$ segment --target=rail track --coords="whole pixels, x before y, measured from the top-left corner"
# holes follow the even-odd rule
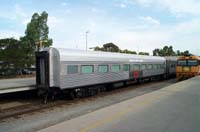
[[[42,111],[63,106],[72,106],[76,104],[93,101],[98,98],[102,98],[106,96],[109,96],[121,93],[129,92],[129,91],[152,85],[158,83],[167,81],[169,80],[164,80],[166,81],[160,81],[148,82],[141,84],[133,84],[129,85],[119,88],[110,91],[102,92],[94,96],[71,100],[67,98],[67,97],[63,92],[58,98],[57,96],[55,100],[51,101],[50,101],[46,104],[41,103],[41,101],[36,95],[35,91],[34,91],[31,93],[23,92],[25,93],[14,94],[6,96],[0,97],[0,122],[6,119],[13,118],[20,118],[21,115],[30,114],[34,113],[35,112],[42,112]],[[144,89],[144,92],[141,92],[137,95],[135,96],[138,96],[157,90],[164,87],[158,87],[154,89],[147,89],[149,88]],[[174,79],[170,82],[174,83],[175,81],[175,79]],[[125,100],[126,98],[122,99]],[[26,95],[27,93],[28,95],[28,96]]]

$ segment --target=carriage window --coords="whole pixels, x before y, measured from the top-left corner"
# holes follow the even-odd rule
[[[138,64],[134,64],[133,66],[133,70],[139,70],[140,69],[140,65]]]
[[[152,69],[153,65],[152,67],[152,64],[148,64],[148,69]]]
[[[93,72],[94,71],[94,67],[91,65],[85,65],[81,66],[81,73],[88,74]]]
[[[157,69],[157,65],[155,63],[153,66],[153,69]]]
[[[98,67],[98,71],[102,73],[104,73],[108,72],[108,65],[99,65]]]
[[[124,64],[123,67],[123,71],[129,71],[130,69],[130,65],[128,64]]]
[[[120,70],[120,65],[112,65],[112,69],[111,67],[112,72],[119,72]]]
[[[141,69],[144,70],[146,69],[146,64],[142,64]]]
[[[159,64],[157,64],[157,69],[161,69],[161,65]]]
[[[163,64],[161,64],[161,69],[164,69],[165,67],[165,65]]]
[[[78,73],[78,65],[68,65],[67,68],[67,74],[74,74]]]

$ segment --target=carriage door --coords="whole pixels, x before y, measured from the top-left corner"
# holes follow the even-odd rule
[[[39,95],[43,94],[47,92],[49,87],[49,55],[47,51],[43,51],[39,52],[36,52],[36,85],[39,91],[38,90],[39,94]]]

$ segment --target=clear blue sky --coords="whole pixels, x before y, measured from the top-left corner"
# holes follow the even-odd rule
[[[177,49],[184,50],[190,50],[192,53],[200,55],[200,1],[198,0],[8,0],[1,0],[0,17],[0,38],[11,37],[18,38],[23,35],[26,28],[26,24],[30,21],[31,17],[34,12],[40,13],[45,10],[49,15],[48,23],[50,30],[49,37],[53,38],[54,42],[53,46],[58,47],[85,49],[85,32],[89,29],[88,42],[89,47],[100,46],[105,43],[110,42],[117,44],[120,48],[138,51],[146,51],[152,53],[152,50],[156,48],[160,48],[167,44],[173,46],[176,51]]]

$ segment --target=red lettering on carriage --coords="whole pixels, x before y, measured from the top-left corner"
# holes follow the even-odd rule
[[[138,71],[135,71],[134,70],[133,75],[135,78],[139,77],[139,72]]]

